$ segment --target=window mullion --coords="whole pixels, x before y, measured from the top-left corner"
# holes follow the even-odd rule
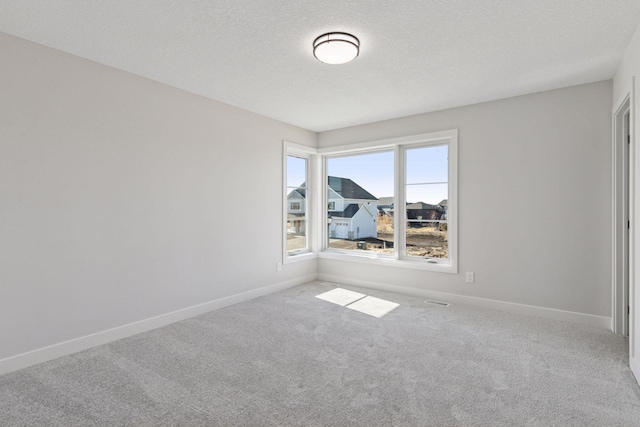
[[[305,232],[306,246],[305,250],[309,251],[311,247],[310,236],[310,217],[312,202],[311,204],[309,199],[311,195],[309,191],[310,183],[310,178],[311,158],[308,154],[305,158],[306,159],[305,182],[305,196],[303,200],[303,205],[305,216]]]
[[[321,167],[321,193],[322,203],[320,203],[320,206],[324,206],[328,201],[328,192],[327,169],[327,158],[324,156],[322,156],[320,167]],[[321,223],[322,231],[321,235],[322,240],[321,249],[324,250],[328,249],[329,245],[329,238],[328,215],[328,209],[318,209],[322,212],[319,221]]]
[[[404,170],[404,166],[405,162],[404,157],[404,151],[400,145],[396,145],[394,152],[395,163],[394,184],[394,213],[394,240],[396,244],[394,247],[394,254],[396,259],[400,258],[406,244],[405,233],[403,232],[405,225],[403,210],[398,208],[405,205],[404,186],[405,177]]]

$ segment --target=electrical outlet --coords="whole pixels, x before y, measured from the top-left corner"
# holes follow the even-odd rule
[[[474,272],[466,272],[466,282],[469,283],[474,283],[475,281],[475,276]]]
[[[282,264],[281,262],[277,262],[276,265],[276,271],[279,272],[282,270]]]

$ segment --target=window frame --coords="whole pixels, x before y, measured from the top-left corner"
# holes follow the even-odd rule
[[[321,154],[321,159],[323,168],[322,181],[322,189],[323,199],[326,205],[328,201],[329,188],[328,183],[328,159],[369,154],[394,152],[394,170],[395,172],[397,153],[395,147],[385,146],[356,150],[338,151],[325,154]],[[369,259],[381,259],[386,260],[397,259],[396,253],[390,254],[375,252],[363,252],[329,247],[328,219],[328,209],[325,209],[321,216],[324,225],[322,237],[322,253],[327,254],[335,253],[350,256],[352,255]],[[394,226],[394,242],[397,242],[397,230]],[[394,193],[396,180],[394,171]]]
[[[450,273],[458,274],[458,226],[457,213],[458,135],[457,129],[429,133],[322,149],[318,150],[321,163],[321,194],[322,202],[318,206],[326,206],[328,198],[327,163],[329,158],[394,150],[394,206],[406,206],[405,184],[406,180],[405,160],[407,149],[448,144],[448,200],[447,205],[448,256],[446,260],[435,258],[425,259],[406,255],[406,231],[407,221],[404,215],[394,215],[394,254],[388,254],[343,250],[328,247],[328,227],[319,227],[320,242],[322,242],[318,256],[322,258],[342,260]],[[328,209],[322,209],[317,221],[325,226],[328,222]]]
[[[316,149],[302,145],[287,141],[283,141],[283,148],[282,163],[283,167],[282,178],[282,263],[287,264],[306,260],[316,258],[317,252],[317,248],[315,248],[315,232],[316,228],[315,224],[317,216],[315,213],[315,207],[317,204],[314,198],[316,193],[317,186],[315,177],[317,169],[316,163],[317,161]],[[306,172],[305,187],[306,193],[305,197],[300,206],[305,213],[305,230],[306,244],[305,248],[291,252],[287,251],[287,226],[289,206],[288,195],[288,168],[287,161],[289,156],[301,158],[306,160]]]

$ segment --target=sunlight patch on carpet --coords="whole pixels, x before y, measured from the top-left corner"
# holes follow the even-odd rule
[[[336,288],[315,296],[316,298],[342,306],[346,307],[365,314],[380,318],[387,314],[399,306],[399,304],[389,301],[340,288]]]
[[[399,304],[385,300],[369,296],[368,296],[355,302],[346,307],[375,317],[380,318],[399,306]]]
[[[346,306],[356,301],[366,297],[366,295],[340,288],[336,288],[332,290],[321,294],[315,297],[341,306]]]

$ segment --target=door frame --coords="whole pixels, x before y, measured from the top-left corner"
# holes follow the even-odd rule
[[[636,242],[640,240],[640,236],[635,228],[636,218],[640,209],[636,205],[635,189],[636,187],[636,170],[637,156],[635,148],[637,140],[636,136],[639,125],[640,118],[637,112],[637,95],[636,76],[632,76],[631,80],[630,103],[630,132],[631,136],[630,155],[630,212],[632,220],[629,246],[630,250],[629,279],[629,305],[630,309],[629,318],[629,363],[631,370],[636,378],[640,383],[640,361],[637,356],[637,335],[640,330],[640,318],[636,317],[638,307],[640,307],[638,300],[640,294],[636,295],[636,267],[639,263],[636,252]]]
[[[633,247],[633,203],[634,153],[633,146],[627,138],[630,134],[631,112],[631,96],[629,92],[613,109],[613,166],[613,203],[612,282],[612,323],[611,328],[614,333],[625,336],[629,336],[630,292],[633,281],[633,265],[632,261]]]

